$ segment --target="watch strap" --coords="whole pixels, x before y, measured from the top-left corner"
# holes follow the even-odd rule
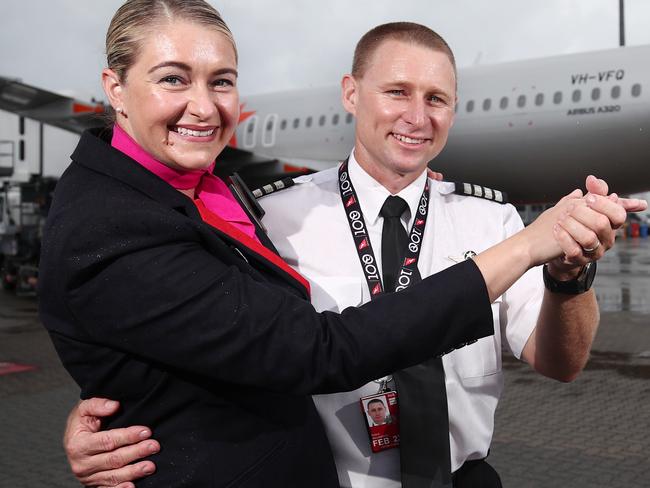
[[[576,278],[566,281],[559,281],[552,277],[548,271],[547,265],[543,265],[543,279],[546,288],[553,293],[569,294],[574,295],[580,294],[588,291],[591,287],[596,274],[597,262],[593,261],[584,266]]]

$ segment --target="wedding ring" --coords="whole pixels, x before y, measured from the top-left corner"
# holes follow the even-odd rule
[[[591,254],[597,250],[601,245],[600,241],[597,241],[597,244],[592,248],[582,248],[584,254]]]

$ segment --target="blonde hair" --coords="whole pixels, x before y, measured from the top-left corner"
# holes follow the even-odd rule
[[[197,23],[214,29],[224,35],[232,45],[237,60],[236,46],[232,33],[218,11],[204,0],[127,0],[116,12],[111,21],[106,36],[106,46],[107,66],[115,72],[121,81],[125,81],[128,70],[136,61],[140,51],[141,43],[150,32],[158,25],[175,20],[183,20]]]
[[[453,66],[455,78],[456,76],[456,65],[453,53],[446,41],[438,34],[429,28],[420,24],[409,22],[394,22],[380,25],[367,32],[358,42],[354,54],[352,68],[352,75],[357,78],[361,78],[367,69],[371,59],[376,50],[384,41],[393,40],[416,44],[433,50],[445,53]]]

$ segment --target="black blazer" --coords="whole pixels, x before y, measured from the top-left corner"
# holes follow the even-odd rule
[[[314,312],[301,285],[279,267],[267,261],[228,235],[204,223],[191,200],[110,145],[110,131],[91,131],[83,135],[72,157],[73,161],[59,181],[44,234],[40,280],[40,313],[65,367],[81,387],[81,397],[102,396],[122,401],[122,410],[104,425],[108,428],[140,424],[150,426],[163,449],[151,459],[157,463],[157,473],[135,484],[144,487],[212,487],[223,486],[338,487],[336,472],[323,428],[309,394],[351,390],[373,379],[424,360],[458,345],[493,333],[491,309],[482,275],[471,261],[453,267],[398,294],[389,294],[361,307],[347,309],[341,314]]]

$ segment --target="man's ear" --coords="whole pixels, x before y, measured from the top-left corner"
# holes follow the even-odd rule
[[[115,72],[112,69],[106,68],[102,70],[102,85],[105,92],[113,109],[120,112],[125,110],[123,96],[123,84]]]
[[[342,77],[341,86],[342,91],[341,96],[342,104],[346,111],[350,113],[356,117],[356,111],[358,92],[358,88],[357,86],[358,82],[351,74],[347,74]]]
[[[456,96],[454,100],[453,112],[451,121],[450,126],[450,128],[454,125],[455,121],[455,116],[457,112],[456,110],[458,102],[458,97]]]

